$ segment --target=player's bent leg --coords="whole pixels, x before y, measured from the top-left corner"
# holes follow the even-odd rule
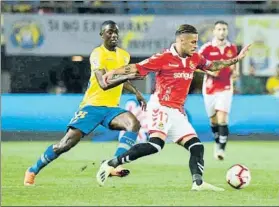
[[[119,144],[117,149],[115,153],[115,157],[116,157],[122,154],[131,148],[136,142],[138,134],[139,131],[141,126],[139,121],[137,119],[132,113],[127,111],[127,112],[122,113],[114,118],[110,123],[108,128],[115,130],[125,130],[125,132],[121,138],[119,140]]]
[[[201,185],[203,181],[202,177],[204,168],[204,162],[203,158],[204,152],[204,146],[196,136],[190,135],[192,136],[187,136],[182,139],[179,143],[181,145],[190,152],[190,154],[189,167],[191,172],[193,183],[196,183],[197,185]]]
[[[58,156],[65,152],[69,151],[72,147],[73,147],[80,141],[84,134],[78,129],[70,128],[69,129],[65,136],[57,143],[53,145],[53,150]]]
[[[218,143],[219,143],[219,137],[218,128],[218,124],[216,114],[210,117],[210,119],[211,128],[214,138],[215,142]]]
[[[219,160],[223,160],[225,157],[225,149],[227,144],[229,132],[228,125],[228,113],[223,111],[217,111],[218,128],[219,136],[220,148],[218,152],[217,153],[217,157]]]
[[[125,130],[125,132],[121,138],[119,139],[119,143],[114,155],[116,157],[121,155],[131,148],[136,142],[139,130],[140,130],[140,123],[137,119],[132,113],[128,112],[125,112],[118,115],[110,122],[109,127],[110,129],[117,130]],[[115,176],[124,177],[128,175],[129,175],[130,171],[129,170],[122,167],[123,166],[119,166],[113,170],[112,171],[110,175],[111,176]]]
[[[62,153],[66,152],[76,145],[80,140],[83,135],[82,132],[77,129],[72,129],[70,128],[64,137],[57,144],[51,145],[46,149],[46,150],[40,157],[35,164],[26,170],[24,180],[24,185],[28,186],[33,185],[34,185],[36,175],[46,166],[61,155]]]
[[[181,145],[190,152],[189,168],[190,168],[191,173],[193,182],[192,186],[192,190],[202,191],[205,190],[219,191],[223,191],[223,189],[221,188],[216,187],[203,181],[204,163],[204,158],[203,160],[204,152],[204,147],[203,145],[198,138],[192,135],[190,136],[186,136],[178,143]]]
[[[105,162],[102,164],[96,176],[98,182],[100,186],[103,186],[107,178],[111,172],[113,168],[115,168],[120,165],[131,162],[141,157],[142,157],[154,154],[160,152],[163,148],[165,144],[165,141],[166,135],[160,134],[161,137],[154,137],[155,134],[157,135],[160,133],[156,133],[154,134],[150,135],[152,136],[147,143],[140,143],[133,146],[128,151],[121,155],[115,158]]]

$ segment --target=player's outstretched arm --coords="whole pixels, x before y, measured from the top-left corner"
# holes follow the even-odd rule
[[[212,61],[212,63],[209,70],[214,71],[218,71],[225,67],[230,66],[235,64],[241,60],[246,56],[248,52],[250,47],[253,44],[248,44],[250,45],[245,46],[241,51],[237,57],[231,59],[218,61]]]
[[[125,82],[128,80],[143,79],[143,77],[139,75],[138,70],[135,64],[129,64],[118,69],[110,71],[104,74],[96,74],[96,76],[101,87],[102,88],[105,90],[109,89]]]
[[[204,71],[200,69],[198,69],[194,72],[201,73],[214,77],[217,77],[218,75],[218,71],[211,71],[211,69]]]
[[[137,69],[134,64],[131,64],[120,68],[119,69],[110,71],[106,73],[106,71],[104,70],[96,70],[95,73],[96,78],[99,85],[103,90],[107,90],[114,87],[119,85],[127,81],[127,80],[140,79],[144,78],[137,73]]]
[[[138,72],[138,70],[135,64],[129,64],[127,65],[122,67],[115,70],[110,71],[104,75],[104,78],[108,79],[112,79],[110,78],[117,75],[124,75],[133,74],[137,74]]]

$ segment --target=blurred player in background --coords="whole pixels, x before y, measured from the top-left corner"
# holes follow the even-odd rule
[[[140,128],[140,124],[136,117],[130,112],[119,107],[119,103],[122,92],[123,84],[105,91],[97,83],[94,71],[96,70],[105,69],[109,71],[119,67],[127,65],[131,59],[129,53],[117,46],[119,29],[116,23],[112,21],[106,21],[102,23],[100,34],[103,40],[103,44],[101,46],[94,49],[90,56],[91,72],[88,88],[80,105],[78,110],[68,125],[68,130],[65,136],[56,144],[49,146],[34,165],[27,169],[25,174],[24,185],[33,185],[35,180],[35,176],[39,173],[41,169],[57,158],[63,153],[68,151],[80,141],[83,136],[87,135],[99,125],[103,125],[103,126],[113,130],[125,130],[124,135],[120,138],[118,147],[115,153],[115,157],[121,155],[133,146],[136,141],[138,132]],[[125,82],[124,88],[136,94],[137,99],[144,108],[147,105],[141,93],[129,82]],[[121,167],[111,172],[111,175],[120,176],[120,177],[128,175],[129,171]]]
[[[269,77],[267,80],[266,84],[266,88],[269,94],[271,94],[275,95],[279,97],[279,63],[276,68],[276,75],[274,76]]]
[[[188,94],[194,71],[198,68],[204,70],[210,70],[217,71],[234,64],[243,58],[247,53],[249,46],[244,48],[237,57],[231,59],[220,61],[212,61],[207,60],[201,55],[196,52],[198,37],[198,33],[195,27],[185,24],[179,27],[175,34],[176,38],[176,42],[167,50],[161,54],[156,54],[149,58],[137,64],[130,64],[119,69],[110,71],[103,76],[103,83],[110,84],[112,79],[116,80],[123,78],[123,76],[137,73],[142,76],[146,76],[150,72],[156,72],[156,88],[154,92],[151,96],[147,106],[148,129],[150,136],[149,142],[137,144],[125,153],[113,159],[105,161],[101,166],[97,174],[97,181],[99,185],[103,185],[111,171],[118,166],[127,163],[131,162],[141,157],[157,153],[163,149],[167,136],[174,142],[180,145],[190,152],[190,156],[189,165],[193,181],[192,190],[203,191],[201,190],[223,191],[224,189],[216,187],[203,181],[204,161],[204,147],[191,124],[189,122],[184,110],[184,104]]]
[[[219,160],[223,160],[225,155],[224,153],[229,133],[228,124],[229,115],[231,108],[232,99],[233,95],[233,79],[232,81],[233,74],[237,74],[236,65],[229,66],[225,66],[222,70],[214,72],[206,72],[204,77],[203,86],[203,94],[205,106],[207,114],[210,119],[211,128],[214,135],[215,141],[214,157]],[[199,53],[205,57],[206,59],[211,61],[226,60],[237,57],[237,46],[228,41],[228,24],[223,21],[216,21],[213,32],[214,36],[213,40],[203,45],[200,50]]]

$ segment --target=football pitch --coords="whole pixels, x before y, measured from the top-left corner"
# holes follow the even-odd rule
[[[117,146],[117,142],[101,143],[96,143],[84,141],[42,170],[36,179],[36,186],[28,187],[23,186],[23,178],[26,168],[35,162],[40,155],[51,142],[2,142],[1,150],[2,176],[2,195],[1,204],[5,206],[98,206],[102,205],[111,206],[135,205],[140,206],[146,205],[169,206],[177,205],[184,206],[234,206],[238,205],[279,206],[279,141],[233,141],[229,142],[225,161],[220,162],[213,159],[213,143],[205,143],[205,181],[216,185],[225,188],[224,192],[191,192],[191,178],[188,166],[189,153],[184,149],[174,144],[167,144],[161,153],[140,159],[125,166],[131,170],[131,174],[125,178],[109,178],[104,187],[99,187],[96,182],[95,176],[101,161],[112,156]],[[251,171],[252,179],[250,184],[247,188],[240,190],[233,189],[225,182],[225,175],[228,168],[232,165],[238,163],[246,165]],[[84,171],[80,170],[84,165],[88,166]]]

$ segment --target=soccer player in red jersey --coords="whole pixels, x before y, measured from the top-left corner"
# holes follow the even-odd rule
[[[233,94],[233,84],[232,75],[236,70],[236,65],[232,65],[223,68],[222,70],[212,73],[206,71],[205,73],[203,84],[203,94],[206,111],[208,116],[210,120],[211,128],[214,135],[215,141],[214,157],[219,160],[223,160],[225,155],[225,148],[227,143],[227,139],[229,134],[228,123],[228,116],[230,112]],[[226,60],[237,57],[237,49],[236,45],[229,42],[227,38],[228,34],[228,24],[223,21],[217,21],[214,26],[214,30],[213,31],[214,37],[212,41],[204,44],[200,49],[199,53],[204,56],[208,60],[212,61],[221,60]]]
[[[150,138],[148,142],[144,143],[136,144],[125,153],[113,159],[105,161],[101,166],[96,176],[98,184],[102,186],[113,169],[120,165],[131,162],[141,157],[157,153],[163,149],[167,137],[190,152],[190,156],[189,165],[192,176],[192,190],[203,191],[201,190],[223,191],[223,189],[204,182],[202,177],[204,169],[204,147],[191,124],[188,121],[187,116],[184,112],[183,108],[193,77],[194,71],[198,68],[204,70],[218,70],[236,63],[246,55],[250,45],[246,46],[237,57],[228,60],[220,61],[211,61],[207,60],[201,55],[196,52],[198,37],[198,33],[195,27],[187,24],[182,24],[175,33],[176,38],[176,42],[168,49],[162,53],[153,55],[153,56],[137,64],[130,64],[108,73],[102,76],[102,80],[105,85],[115,84],[119,79],[119,82],[123,81],[123,77],[128,76],[131,80],[131,74],[138,74],[145,77],[149,72],[156,72],[156,89],[151,96],[147,106],[147,116],[149,120],[148,127]]]

